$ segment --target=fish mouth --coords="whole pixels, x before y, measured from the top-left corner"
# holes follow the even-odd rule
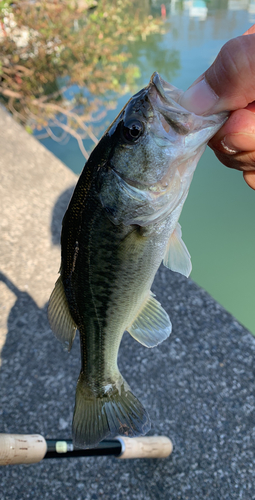
[[[161,123],[163,120],[163,127],[166,129],[164,121],[179,135],[186,136],[192,133],[211,128],[223,125],[224,121],[226,121],[229,115],[229,112],[223,112],[207,116],[196,115],[196,114],[187,110],[180,105],[180,101],[183,94],[183,91],[175,87],[164,80],[161,77],[157,72],[154,72],[149,83],[149,94],[151,103],[161,115]],[[202,143],[207,139],[203,138]]]
[[[162,79],[158,73],[154,71],[149,84],[149,93],[151,104],[160,114],[160,119],[164,128],[167,132],[171,129],[180,135],[184,136],[190,133],[192,126],[192,114],[186,110],[178,103],[183,93],[183,91],[175,87]]]
[[[156,87],[157,91],[160,95],[164,101],[171,105],[175,106],[179,99],[181,98],[183,91],[170,84],[164,80],[163,79],[159,74],[158,72],[154,72],[151,77],[149,84],[149,87],[154,86]],[[179,105],[180,109],[185,109],[183,108]]]

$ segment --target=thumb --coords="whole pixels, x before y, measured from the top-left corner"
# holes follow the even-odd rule
[[[255,25],[253,25],[244,35],[230,40],[223,46],[215,60],[208,70],[196,80],[193,84],[182,96],[180,103],[183,107],[197,114],[208,114],[217,113],[221,111],[231,111],[244,108],[250,103],[255,100]]]

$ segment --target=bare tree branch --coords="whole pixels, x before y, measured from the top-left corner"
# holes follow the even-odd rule
[[[62,142],[67,136],[68,134],[65,130],[63,133],[60,137],[56,136],[51,129],[50,126],[46,126],[45,128],[47,132],[47,135],[52,138],[55,142]]]
[[[39,98],[38,101],[40,102],[44,102],[51,99],[55,99],[59,97],[61,95],[66,91],[68,87],[66,86],[65,86],[50,94],[45,95]]]
[[[88,153],[84,147],[82,140],[79,134],[73,129],[69,126],[61,122],[55,118],[55,122],[56,122],[58,126],[64,130],[76,139],[80,148],[81,151],[86,160],[89,158],[89,154]]]
[[[86,126],[80,117],[80,116],[73,112],[69,111],[62,107],[58,105],[51,103],[43,103],[41,102],[36,99],[32,101],[33,105],[46,109],[48,108],[52,110],[54,110],[71,118],[77,122],[81,129],[83,129],[88,135],[95,144],[97,144],[98,140],[94,133],[91,131],[87,125]]]
[[[4,96],[18,98],[16,99],[20,99],[24,96],[21,93],[10,90],[12,89],[7,89],[3,87],[0,87],[0,91]]]
[[[14,99],[12,96],[9,100],[9,106],[8,106],[12,114],[18,118],[21,121],[25,123],[27,122],[27,117],[18,112],[14,107]]]

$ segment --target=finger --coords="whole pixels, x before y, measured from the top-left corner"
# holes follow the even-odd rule
[[[243,33],[243,35],[245,35],[254,34],[255,32],[255,23],[253,26],[248,29],[248,30]]]
[[[247,152],[255,150],[255,113],[251,111],[248,108],[239,110],[232,112],[229,119],[211,140],[209,144],[213,149],[227,154],[232,155],[238,152]]]
[[[255,166],[255,116],[254,112],[255,106],[253,102],[245,109],[239,110],[232,112],[229,119],[212,139],[209,144],[209,145],[214,151],[219,160],[228,167],[244,171],[244,178],[248,185],[254,189],[255,189],[255,180],[254,176]]]
[[[232,112],[230,118],[212,139],[209,143],[209,145],[213,150],[220,161],[228,167],[246,171],[250,171],[255,169],[255,114],[248,109],[243,109]]]
[[[194,84],[183,94],[180,105],[198,114],[207,114],[216,113],[225,110],[229,111],[244,108],[250,103],[254,101],[255,95],[255,24],[245,35],[233,39],[227,42],[222,48],[214,62],[206,72],[198,78]]]
[[[216,150],[212,147],[215,154],[220,161],[222,163],[226,166],[230,168],[246,172],[251,172],[255,170],[255,151],[236,153],[231,155],[225,152],[220,151]]]
[[[248,172],[244,172],[243,175],[244,179],[249,186],[253,189],[255,190],[255,170]]]
[[[228,167],[242,170],[244,179],[249,186],[255,190],[255,113],[255,103],[250,103],[246,108],[232,112],[229,119],[213,138],[212,138],[208,145],[213,149],[216,155],[221,162]]]

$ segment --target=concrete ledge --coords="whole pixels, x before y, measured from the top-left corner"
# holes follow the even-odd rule
[[[125,333],[121,346],[119,363],[121,370],[135,392],[149,411],[152,421],[152,434],[165,434],[173,440],[174,450],[170,458],[162,460],[148,460],[120,461],[110,458],[89,458],[44,461],[34,466],[10,466],[0,469],[0,500],[44,499],[109,500],[186,500],[209,500],[255,499],[254,469],[255,463],[255,379],[254,363],[255,339],[204,291],[192,282],[161,267],[156,277],[153,290],[171,318],[173,325],[173,335],[158,348],[147,350]],[[47,438],[70,438],[75,389],[80,366],[78,340],[69,354],[64,352],[59,342],[53,337],[47,321],[46,304],[57,275],[60,259],[58,243],[62,217],[76,179],[75,175],[0,109],[0,137],[1,147],[0,170],[0,231],[1,237],[0,260],[0,340],[2,344],[0,378],[0,432],[27,433],[41,433]]]

